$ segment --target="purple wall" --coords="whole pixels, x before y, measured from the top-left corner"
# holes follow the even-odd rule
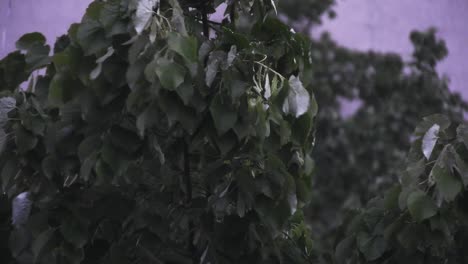
[[[425,29],[431,26],[436,26],[439,30],[439,35],[446,40],[450,53],[448,58],[440,65],[439,71],[451,79],[451,88],[462,93],[468,101],[468,87],[464,87],[468,80],[468,10],[468,0],[339,0],[336,9],[338,16],[335,20],[330,21],[326,20],[323,27],[317,30],[328,30],[338,42],[345,46],[361,50],[392,51],[397,52],[407,58],[411,52],[411,45],[408,39],[409,33],[412,29]],[[57,36],[66,33],[69,24],[79,21],[87,6],[91,0],[0,0],[0,58],[14,48],[14,42],[24,33],[34,31],[43,32],[48,38],[48,42],[52,44]]]
[[[15,48],[15,43],[18,38],[25,33],[37,31],[42,32],[47,38],[49,44],[53,44],[56,37],[66,33],[71,23],[79,22],[87,7],[91,0],[0,0],[0,57],[2,57]]]
[[[328,30],[336,41],[345,46],[359,50],[391,51],[397,52],[407,59],[411,54],[412,46],[408,36],[412,29],[424,30],[432,26],[438,28],[438,35],[445,40],[449,51],[449,56],[439,65],[438,69],[441,74],[445,74],[451,79],[450,88],[461,93],[466,100],[468,100],[468,52],[468,0],[336,0],[338,3],[336,7],[337,18],[333,20],[325,20],[323,27],[314,32],[314,36],[322,30]]]

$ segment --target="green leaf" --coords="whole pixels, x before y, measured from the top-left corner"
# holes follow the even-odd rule
[[[83,140],[80,144],[78,148],[78,156],[81,162],[85,161],[92,153],[96,151],[96,149],[100,148],[101,144],[101,139],[100,135],[91,135]]]
[[[1,173],[1,180],[2,188],[3,192],[7,192],[13,179],[16,177],[19,172],[20,169],[18,164],[16,160],[14,159],[8,159],[10,160],[6,161],[2,168]]]
[[[432,199],[431,199],[423,192],[419,190],[415,190],[408,196],[407,203],[408,208],[411,215],[416,221],[420,222],[435,215],[437,212],[437,208]]]
[[[76,71],[80,59],[79,54],[80,56],[79,51],[75,48],[69,48],[59,53],[54,54],[53,58],[52,56],[52,61],[54,65],[57,72],[64,73],[72,71]]]
[[[82,248],[87,242],[88,237],[87,234],[87,230],[86,226],[82,223],[81,223],[76,219],[70,218],[62,222],[61,227],[60,225],[60,230],[65,240],[69,242],[78,248]]]
[[[227,56],[227,65],[228,67],[232,66],[232,65],[238,54],[237,55],[238,51],[237,53],[237,47],[234,45],[232,45],[229,52]]]
[[[349,236],[344,239],[337,244],[335,251],[335,257],[339,264],[340,263],[347,263],[344,261],[346,261],[355,249],[355,240],[354,236]]]
[[[58,74],[56,74],[51,81],[49,91],[48,98],[52,105],[60,106],[64,103],[65,91],[65,79],[62,75]]]
[[[449,127],[451,122],[450,121],[447,117],[447,116],[439,114],[435,114],[423,118],[423,121],[419,123],[415,130],[415,135],[418,136],[422,136],[435,124],[439,125],[439,131],[443,131]]]
[[[3,97],[1,98],[0,99],[0,127],[3,127],[6,123],[8,120],[8,113],[14,109],[15,109],[16,105],[16,101],[15,98],[11,97]]]
[[[357,239],[357,244],[359,248],[359,249],[364,255],[368,261],[372,261],[376,260],[382,256],[385,252],[387,248],[387,243],[383,236],[372,236],[366,233],[362,232],[358,234]]]
[[[156,154],[160,162],[160,164],[164,164],[165,162],[165,155],[162,150],[160,144],[158,142],[157,138],[153,136],[152,138],[151,136],[152,145],[154,153]]]
[[[183,84],[179,86],[176,90],[180,98],[181,98],[185,105],[190,105],[195,92],[194,87],[194,85],[190,82],[184,82]]]
[[[456,163],[455,168],[458,172],[460,175],[464,185],[466,188],[468,185],[468,164],[459,156],[461,155],[456,154],[455,157]]]
[[[169,3],[172,7],[172,17],[171,22],[176,31],[183,35],[183,36],[187,36],[188,34],[185,24],[185,18],[184,12],[181,7],[178,0],[169,0]]]
[[[394,186],[387,191],[385,192],[384,201],[384,205],[387,210],[391,210],[398,209],[399,205],[399,196],[402,190],[401,186]]]
[[[129,153],[133,153],[137,151],[140,147],[141,146],[141,142],[137,134],[135,132],[137,131],[132,131],[121,127],[115,126],[110,129],[109,137],[108,137],[114,146],[125,152]]]
[[[139,136],[144,139],[145,134],[145,130],[149,127],[150,127],[156,123],[157,118],[159,115],[157,107],[155,104],[151,104],[139,115],[138,116],[136,122],[136,127],[138,131]]]
[[[33,149],[34,149],[38,142],[38,139],[30,132],[25,129],[21,126],[17,126],[19,127],[15,130],[15,141],[17,146],[18,152],[23,154]]]
[[[457,129],[457,135],[462,141],[467,149],[468,149],[468,125],[466,124],[461,124]]]
[[[423,173],[424,173],[426,166],[426,160],[423,158],[416,162],[409,163],[406,169],[407,172],[410,177],[411,175],[411,178],[416,179]]]
[[[55,229],[47,229],[49,230],[44,231],[33,241],[32,246],[31,246],[34,257],[34,263],[40,263],[41,258],[43,254],[44,254],[49,250],[51,250],[53,246]]]
[[[113,179],[113,174],[112,170],[102,159],[98,159],[95,163],[95,172],[96,174],[95,185],[100,186],[106,186],[110,185]]]
[[[196,111],[192,108],[185,106],[178,96],[173,93],[168,93],[166,94],[161,94],[158,100],[159,105],[166,114],[170,125],[174,125],[176,123],[180,123],[185,130],[190,134],[194,132],[200,119],[197,118]]]
[[[211,86],[217,75],[219,70],[220,66],[221,63],[226,60],[226,54],[222,51],[215,51],[210,53],[205,71],[206,76],[205,78],[205,82],[208,87],[212,87]]]
[[[191,36],[187,36],[187,37],[171,32],[173,33],[170,33],[167,41],[168,41],[168,48],[176,52],[189,62],[193,63],[198,61],[198,43],[196,38]]]
[[[56,163],[57,163],[57,159],[50,155],[48,155],[42,160],[41,165],[44,175],[50,180],[52,180],[57,170]]]
[[[0,61],[0,90],[8,90],[12,91],[18,87],[22,82],[26,81],[29,76],[29,72],[26,71],[26,66],[25,56],[18,51],[17,51],[7,55],[7,56]]]
[[[297,118],[298,117],[304,114],[308,111],[310,104],[310,96],[306,89],[303,86],[301,82],[298,77],[291,76],[289,80],[289,90],[288,95],[283,104],[282,109],[285,114],[290,114]]]
[[[91,80],[95,80],[100,74],[102,69],[102,65],[105,60],[106,60],[114,54],[114,49],[111,47],[109,47],[106,53],[101,57],[96,60],[97,65],[95,69],[92,70],[90,74],[90,78]]]
[[[7,136],[8,136],[3,129],[0,129],[0,155],[5,149],[5,147],[7,143],[7,138],[8,140]]]
[[[451,169],[447,167],[443,167],[439,164],[436,164],[432,169],[430,176],[432,178],[435,180],[437,189],[442,197],[447,201],[453,201],[457,195],[461,192],[462,188],[462,184],[459,179],[458,179],[452,174]]]
[[[111,39],[106,37],[106,33],[102,25],[99,21],[100,11],[102,7],[103,2],[92,2],[90,6],[88,7],[86,16],[83,19],[82,23],[78,27],[76,34],[77,43],[78,42],[82,48],[85,56],[94,55],[101,52],[104,52],[112,43]]]
[[[80,92],[80,89],[82,89],[81,82],[76,79],[72,79],[69,75],[63,74],[55,74],[53,78],[50,83],[48,97],[49,103],[53,106],[57,106],[55,107],[61,106],[72,99],[75,94]]]
[[[84,255],[84,250],[80,248],[76,248],[73,246],[67,243],[62,243],[62,245],[60,248],[62,256],[66,258],[66,263],[75,264],[81,264],[85,256]]]
[[[429,160],[433,150],[435,146],[438,139],[438,135],[440,128],[439,124],[434,124],[425,134],[423,138],[422,145],[422,150],[425,157]]]
[[[50,51],[50,47],[47,45],[45,46],[37,45],[32,46],[26,55],[26,62],[28,66],[28,68],[27,69],[31,71],[42,68],[46,66],[50,63],[51,59],[49,56]]]
[[[128,31],[126,26],[121,32],[118,29],[122,27],[121,17],[125,15],[126,11],[122,7],[123,2],[120,0],[109,0],[105,6],[104,4],[100,13],[99,20],[107,31],[114,35],[125,33]]]
[[[94,152],[88,156],[82,163],[80,169],[80,177],[83,181],[88,182],[89,182],[91,174],[93,169],[96,165],[96,163],[98,156],[97,152]]]
[[[32,48],[34,46],[39,44],[40,46],[45,45],[46,41],[46,38],[41,33],[37,32],[32,32],[34,33],[28,33],[20,37],[20,38],[16,43],[16,47],[19,49],[24,50],[28,50]]]
[[[220,95],[216,95],[211,104],[210,108],[210,112],[214,122],[214,124],[218,132],[218,135],[221,135],[225,133],[230,129],[233,128],[236,123],[238,118],[238,114],[235,110],[231,108],[230,103],[224,103]]]
[[[155,71],[160,81],[162,86],[166,89],[170,90],[174,90],[178,87],[183,83],[185,78],[186,72],[185,68],[178,64],[172,61],[162,58],[158,60],[158,62]]]
[[[16,43],[17,48],[22,50],[26,50],[25,61],[28,67],[26,68],[30,71],[41,68],[47,65],[50,61],[50,57],[48,56],[51,48],[47,45],[45,45],[46,41],[45,37],[41,33],[35,32],[33,33],[29,33],[22,36]]]

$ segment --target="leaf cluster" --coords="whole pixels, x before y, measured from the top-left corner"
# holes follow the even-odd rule
[[[445,49],[444,43],[435,37],[435,31],[430,31],[412,33],[429,40],[414,44],[414,57],[408,61],[403,61],[400,55],[371,52],[358,52],[341,47],[325,35],[321,39],[312,41],[312,55],[314,66],[309,73],[304,75],[311,79],[310,84],[314,89],[314,93],[320,106],[316,121],[316,145],[312,154],[317,166],[314,182],[312,204],[307,210],[307,217],[314,229],[313,234],[332,244],[336,236],[340,236],[336,229],[343,221],[346,210],[359,208],[369,200],[397,182],[402,168],[406,162],[407,152],[412,143],[414,129],[423,117],[441,112],[455,122],[462,122],[467,105],[458,94],[451,92],[448,87],[448,80],[438,75],[434,66],[424,61],[430,58],[441,58],[439,52]],[[343,111],[350,111],[342,108],[342,102],[356,105],[357,110],[349,116],[342,116]],[[421,49],[426,52],[423,58],[419,56]]]
[[[0,111],[2,120],[1,185],[6,201],[27,190],[32,202],[31,214],[24,224],[11,230],[9,248],[14,259],[31,263],[309,263],[313,257],[310,236],[301,216],[301,209],[309,200],[311,176],[314,168],[311,153],[314,140],[313,127],[317,106],[312,92],[302,73],[311,66],[310,44],[306,38],[293,32],[273,16],[275,5],[272,1],[229,1],[228,8],[233,15],[218,26],[206,21],[207,5],[196,6],[188,1],[111,0],[92,2],[80,23],[71,25],[67,35],[59,39],[51,56],[43,35],[36,33],[27,34],[16,43],[19,50],[0,61]],[[29,79],[28,89],[19,88],[21,83]],[[205,34],[209,24],[215,37]],[[44,74],[37,74],[37,69],[46,69]]]
[[[383,197],[378,197],[370,201],[364,209],[358,210],[350,217],[344,231],[345,237],[337,245],[334,256],[336,263],[464,263],[467,259],[466,251],[464,247],[467,227],[466,193],[468,169],[467,161],[468,147],[467,127],[466,123],[459,124],[450,122],[444,115],[433,115],[424,119],[415,130],[415,140],[410,151],[406,167],[400,178],[400,184],[388,189]]]

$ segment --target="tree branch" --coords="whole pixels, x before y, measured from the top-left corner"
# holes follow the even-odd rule
[[[183,151],[184,153],[184,174],[185,192],[186,190],[185,199],[185,205],[186,209],[190,210],[192,199],[193,194],[192,193],[192,182],[190,170],[190,159],[189,155],[188,136],[184,141]],[[193,243],[194,237],[194,226],[193,221],[189,218],[188,227],[188,248],[192,258],[193,263],[197,263],[197,258],[196,249]]]
[[[203,5],[201,11],[202,15],[203,33],[206,38],[209,38],[209,27],[208,18],[207,9],[206,5]]]

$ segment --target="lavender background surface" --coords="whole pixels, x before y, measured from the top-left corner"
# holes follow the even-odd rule
[[[460,92],[467,101],[468,99],[468,88],[466,84],[468,79],[468,0],[337,0],[339,4],[335,7],[338,17],[333,20],[325,20],[323,26],[311,33],[315,35],[324,30],[330,31],[332,37],[344,46],[359,50],[392,51],[400,54],[407,59],[411,53],[411,45],[408,38],[410,31],[414,29],[423,30],[434,25],[439,31],[439,35],[445,39],[450,53],[448,57],[440,64],[438,69],[441,74],[446,74],[451,80],[450,86],[452,90]],[[74,22],[79,22],[90,0],[0,0],[0,58],[14,49],[14,43],[21,35],[28,32],[39,31],[45,34],[50,44],[54,42],[55,38],[66,32],[70,24]]]

